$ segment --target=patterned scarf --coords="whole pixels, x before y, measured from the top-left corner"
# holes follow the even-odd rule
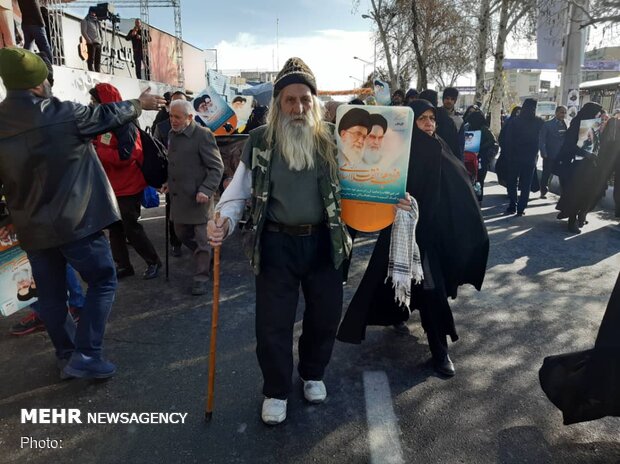
[[[395,294],[395,300],[399,305],[403,305],[410,311],[411,283],[419,284],[424,278],[419,249],[416,240],[415,232],[419,216],[419,209],[416,201],[412,196],[412,211],[408,212],[398,208],[392,230],[389,257],[388,271],[385,282],[391,278]]]

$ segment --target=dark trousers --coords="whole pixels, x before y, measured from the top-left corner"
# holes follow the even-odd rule
[[[484,184],[488,171],[488,165],[486,166],[483,165],[479,168],[477,176],[477,181],[480,185],[480,201],[482,201],[484,193]]]
[[[142,226],[138,221],[141,211],[141,194],[118,197],[117,198],[122,220],[113,224],[109,227],[110,235],[110,242],[114,259],[119,268],[130,268],[131,264],[127,247],[127,239],[135,250],[145,261],[148,265],[157,264],[161,262],[157,253],[152,243],[146,234]]]
[[[100,72],[101,52],[101,44],[96,43],[94,44],[87,44],[87,51],[88,55],[87,62],[88,70],[91,71]]]
[[[342,269],[335,269],[331,258],[329,233],[326,229],[310,236],[293,236],[278,232],[267,232],[262,233],[261,270],[256,279],[256,320],[257,356],[264,380],[263,393],[266,397],[286,399],[292,388],[293,356],[293,335],[300,284],[305,298],[305,310],[303,318],[302,334],[299,340],[299,375],[305,380],[321,380],[331,356],[337,330],[341,315],[343,295],[342,282]]]
[[[549,184],[552,174],[551,172],[554,161],[548,158],[543,158],[543,167],[540,184],[540,189],[541,195],[545,195],[548,192]]]
[[[134,59],[136,78],[141,80],[143,75],[142,72],[142,65],[144,62],[144,79],[150,80],[150,76],[149,63],[148,59],[145,60],[142,52],[136,53],[136,51],[134,48]]]
[[[615,213],[615,217],[620,217],[620,155],[616,159],[614,178],[614,191]]]
[[[523,212],[527,206],[529,199],[530,192],[532,181],[534,175],[535,165],[530,163],[516,163],[510,167],[510,169],[506,176],[507,190],[510,202],[509,208],[513,209],[516,208],[518,212]],[[519,196],[517,199],[517,183],[520,187],[521,191]]]
[[[24,49],[29,50],[33,42],[35,43],[40,52],[46,55],[51,63],[53,64],[52,51],[44,27],[33,25],[23,25],[22,29],[24,36]]]
[[[177,235],[183,244],[189,248],[193,252],[194,264],[194,273],[193,280],[205,282],[209,280],[210,275],[212,252],[209,242],[206,230],[206,223],[202,224],[183,224],[175,223],[174,225]]]
[[[423,327],[426,333],[430,351],[434,359],[441,360],[448,354],[447,334],[440,329],[444,325],[441,315],[445,313],[439,309],[449,304],[444,292],[443,298],[440,292],[426,291],[423,294],[422,301],[420,305],[420,319]]]
[[[182,244],[181,240],[177,237],[174,226],[174,222],[171,220],[169,220],[169,242],[171,246],[176,247],[180,247]],[[169,193],[166,193],[165,197],[168,205],[168,208],[171,209],[171,197]]]
[[[69,358],[74,351],[90,356],[101,357],[106,322],[111,309],[117,284],[116,275],[109,244],[102,232],[53,248],[27,252],[37,286],[39,301],[39,315],[45,326],[56,351],[56,357],[63,359]],[[74,336],[67,326],[67,292],[66,269],[68,263],[77,271],[88,286],[83,308],[80,313],[80,319]]]

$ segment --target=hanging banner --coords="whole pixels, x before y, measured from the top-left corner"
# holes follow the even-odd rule
[[[562,61],[562,44],[567,28],[567,21],[568,3],[564,0],[538,0],[538,14],[536,38],[537,38],[537,57],[538,61],[557,67]]]
[[[568,122],[577,115],[580,107],[579,94],[579,89],[568,89],[567,106],[568,110],[567,115]]]
[[[209,86],[198,94],[194,99],[192,103],[196,112],[196,121],[209,128],[216,135],[231,133],[237,127],[237,117],[232,109],[224,99],[214,89]]]
[[[551,118],[555,116],[555,112],[557,107],[557,103],[552,101],[539,101],[537,105],[536,112],[536,116],[543,118]]]
[[[345,223],[357,230],[369,232],[380,230],[390,225],[394,219],[394,206],[405,193],[413,124],[413,111],[408,107],[397,107],[342,105],[337,108],[336,117],[339,173],[342,199],[342,217]]]

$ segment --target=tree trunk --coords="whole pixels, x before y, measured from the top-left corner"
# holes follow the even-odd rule
[[[377,4],[375,0],[371,0],[371,3],[373,11],[371,16],[375,22],[377,26],[380,41],[384,51],[388,72],[390,86],[393,92],[396,81],[396,77],[392,61],[392,51],[388,39],[386,30],[382,20],[381,11],[381,1]]]
[[[501,128],[501,121],[500,117],[502,101],[504,96],[504,85],[503,64],[506,40],[509,32],[508,26],[509,16],[509,8],[510,0],[502,0],[500,12],[499,28],[496,47],[494,55],[494,63],[493,92],[490,105],[491,119],[491,131],[497,135]]]
[[[428,87],[428,73],[427,66],[419,46],[418,33],[418,13],[416,5],[416,0],[412,0],[411,3],[412,21],[413,43],[417,66],[417,85],[416,87],[418,91],[422,91]]]
[[[479,24],[479,31],[477,41],[475,70],[476,86],[475,101],[483,102],[484,92],[484,87],[485,67],[488,50],[488,40],[490,24],[490,0],[481,0],[478,20]]]

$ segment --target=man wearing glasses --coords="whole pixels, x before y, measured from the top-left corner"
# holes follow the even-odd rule
[[[338,133],[340,137],[339,150],[339,161],[341,166],[354,166],[363,163],[364,148],[366,139],[372,127],[370,114],[365,109],[357,108],[353,108],[343,115],[338,125]]]

